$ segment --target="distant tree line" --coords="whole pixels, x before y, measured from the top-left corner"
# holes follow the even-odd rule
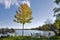
[[[60,33],[59,29],[60,30],[59,26],[60,28],[60,20],[58,21],[59,20],[54,20],[56,21],[52,24],[45,24],[41,26],[34,28],[30,28],[33,30],[39,30],[48,31],[52,31],[56,33],[54,34],[59,34]]]
[[[52,29],[57,29],[56,26],[54,24],[49,25],[49,24],[44,24],[44,25],[35,28],[31,28],[31,30],[43,30],[43,31],[52,31]],[[50,27],[52,27],[50,28]],[[51,28],[53,28],[51,29]]]
[[[2,34],[13,33],[15,32],[15,30],[11,28],[12,29],[5,28],[1,28],[0,30],[0,34]]]

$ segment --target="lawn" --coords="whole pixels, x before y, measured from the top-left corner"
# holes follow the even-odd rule
[[[14,37],[6,37],[0,38],[0,40],[60,40],[60,36],[56,36],[49,38],[44,37],[38,38],[27,36],[22,37],[20,36],[16,36]]]

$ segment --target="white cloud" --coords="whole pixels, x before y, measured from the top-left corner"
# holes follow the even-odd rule
[[[5,6],[5,8],[9,8],[14,5],[19,6],[21,5],[18,3],[26,3],[30,8],[30,1],[28,0],[0,0],[0,4],[4,4]]]
[[[25,2],[30,8],[30,1],[28,0],[24,0],[22,3],[24,4]]]
[[[19,6],[18,1],[16,0],[0,0],[0,3],[5,5],[5,8],[10,8],[10,6],[15,4],[15,5]]]

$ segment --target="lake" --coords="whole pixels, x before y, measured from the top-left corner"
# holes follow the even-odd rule
[[[36,30],[24,30],[24,36],[34,36],[35,37],[40,36],[38,37],[42,36],[49,37],[47,38],[54,36],[56,34],[52,31],[48,31]],[[22,36],[22,30],[15,30],[15,33],[7,33],[11,36],[16,36],[14,35],[18,36]],[[0,34],[0,36],[1,38],[1,35],[6,36],[8,35],[6,34],[2,35],[4,34]]]
[[[31,32],[32,34],[35,33],[40,33],[38,34],[48,36],[50,33],[51,36],[55,35],[53,31],[46,31],[34,30],[24,30],[24,36],[31,36]],[[16,30],[15,29],[17,36],[21,36],[22,34],[22,30]]]
[[[31,33],[39,33],[39,31],[37,30],[24,30],[24,35],[27,36],[29,35],[30,37]],[[16,34],[21,36],[22,34],[22,30],[15,30]]]

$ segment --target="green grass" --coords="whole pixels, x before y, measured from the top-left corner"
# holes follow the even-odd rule
[[[14,37],[6,37],[0,38],[0,40],[60,40],[60,36],[56,36],[49,38],[44,37],[38,38],[27,36],[22,37],[20,36],[16,36]]]

